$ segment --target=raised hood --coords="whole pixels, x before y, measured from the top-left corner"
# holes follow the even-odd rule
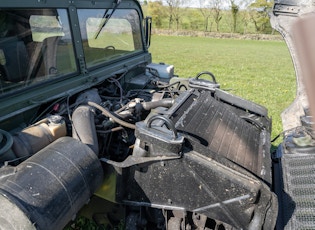
[[[305,52],[301,52],[302,48],[301,46],[306,46],[305,37],[308,36],[307,40],[311,41],[311,36],[313,29],[307,28],[301,28],[301,24],[304,19],[315,13],[315,2],[311,0],[279,0],[275,1],[273,10],[271,13],[271,23],[272,27],[281,33],[286,42],[292,57],[293,64],[295,69],[297,81],[297,86],[296,97],[294,101],[281,115],[283,126],[283,130],[287,130],[301,125],[300,117],[305,115],[309,109],[309,104],[305,88],[305,75],[307,71],[308,65],[305,61]]]

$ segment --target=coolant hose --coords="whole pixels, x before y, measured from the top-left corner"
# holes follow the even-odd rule
[[[118,118],[112,114],[107,110],[101,106],[96,103],[90,101],[89,100],[88,105],[92,106],[101,111],[104,116],[105,114],[105,116],[110,118],[115,122],[123,126],[131,129],[135,129],[136,128],[135,125],[124,121]]]
[[[98,140],[97,137],[95,124],[94,121],[94,112],[93,112],[91,107],[86,105],[82,105],[77,108],[74,111],[72,115],[72,120],[73,130],[72,137],[78,140],[90,147],[97,156],[99,152]]]
[[[159,107],[164,107],[169,108],[174,104],[174,100],[170,98],[166,98],[161,100],[150,102],[145,102],[141,103],[143,107],[145,110],[149,110]]]

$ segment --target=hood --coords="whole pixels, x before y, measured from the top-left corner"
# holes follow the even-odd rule
[[[309,101],[306,92],[310,92],[306,86],[306,80],[307,70],[312,66],[309,66],[310,62],[305,62],[305,54],[302,50],[307,50],[305,39],[306,37],[310,42],[313,29],[306,27],[302,29],[303,19],[311,17],[315,14],[315,2],[310,0],[279,0],[274,2],[274,6],[271,15],[270,21],[273,28],[281,34],[286,42],[292,58],[297,80],[297,86],[296,97],[293,103],[288,108],[283,111],[281,115],[283,126],[283,130],[287,130],[301,125],[300,117],[308,115],[309,107]]]

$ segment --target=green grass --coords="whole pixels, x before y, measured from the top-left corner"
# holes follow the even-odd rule
[[[153,58],[153,62],[164,62],[175,66],[175,73],[182,77],[194,77],[198,72],[206,70],[211,71],[216,77],[217,81],[221,84],[221,88],[228,90],[233,94],[237,95],[262,105],[268,108],[269,114],[273,120],[273,125],[272,138],[282,132],[282,126],[280,114],[294,99],[296,91],[296,86],[294,70],[290,55],[285,43],[280,41],[262,41],[248,40],[226,39],[217,39],[198,37],[185,37],[163,36],[154,35],[152,38],[152,44],[150,48]]]

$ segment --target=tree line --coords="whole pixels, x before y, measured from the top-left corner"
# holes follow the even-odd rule
[[[197,0],[192,7],[190,0],[142,0],[140,2],[144,10],[145,14],[151,16],[153,20],[153,27],[160,29],[185,30],[191,30],[209,32],[223,32],[247,34],[248,33],[260,33],[269,34],[273,32],[272,28],[271,28],[268,14],[272,8],[273,3],[269,0]]]

